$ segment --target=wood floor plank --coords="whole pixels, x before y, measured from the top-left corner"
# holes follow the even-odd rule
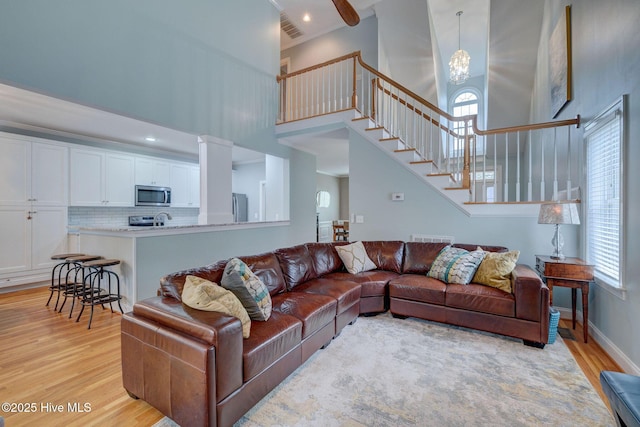
[[[0,402],[36,405],[36,412],[24,413],[1,412],[7,426],[59,425],[72,426],[149,426],[162,419],[162,414],[144,401],[131,399],[122,387],[120,345],[120,314],[100,309],[96,309],[91,330],[87,330],[88,313],[84,313],[79,322],[68,318],[69,307],[65,306],[63,313],[54,312],[53,305],[45,306],[49,293],[45,287],[4,294],[0,294]],[[563,339],[588,379],[606,403],[599,381],[600,370],[622,370],[592,338],[586,345],[582,341],[581,325],[576,325],[575,340]],[[571,328],[570,321],[560,319],[560,327]],[[64,410],[55,412],[61,404]],[[85,412],[70,411],[75,408]]]
[[[35,404],[35,412],[1,412],[7,426],[58,425],[73,426],[100,425],[149,426],[160,420],[164,416],[145,402],[130,398],[122,386],[120,346],[120,314],[96,307],[91,330],[87,329],[89,314],[86,308],[79,322],[68,318],[70,307],[66,305],[62,313],[54,312],[53,305],[45,306],[49,293],[46,287],[0,295],[0,401],[18,404]],[[80,313],[76,306],[74,314]]]

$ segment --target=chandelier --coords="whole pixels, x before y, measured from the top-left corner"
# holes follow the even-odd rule
[[[457,85],[464,83],[469,77],[470,57],[468,53],[460,48],[460,17],[463,12],[458,10],[457,14],[459,22],[459,44],[458,49],[452,56],[449,63],[450,71],[450,82]]]

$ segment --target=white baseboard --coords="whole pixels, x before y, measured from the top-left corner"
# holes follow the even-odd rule
[[[590,321],[588,324],[590,337],[597,342],[607,353],[622,369],[626,373],[636,375],[640,375],[640,368],[636,365],[610,340]],[[572,313],[570,308],[558,307],[554,307],[560,311],[562,319],[567,319],[571,320]],[[581,330],[575,335],[577,335],[576,339],[581,339],[582,335],[582,330],[580,326],[576,328]],[[577,310],[576,313],[576,318],[581,320],[583,315],[581,311]]]

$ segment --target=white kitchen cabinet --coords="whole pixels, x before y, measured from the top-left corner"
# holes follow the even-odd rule
[[[43,270],[51,267],[54,263],[50,258],[55,252],[66,251],[67,234],[68,174],[68,148],[63,144],[19,135],[0,133],[0,222],[2,229],[2,239],[0,239],[0,287],[13,285],[17,276],[29,275],[32,270]]]
[[[42,205],[56,206],[67,205],[68,201],[67,194],[67,184],[68,150],[66,146],[59,144],[32,141],[34,139],[18,135],[0,133],[0,204],[25,205],[36,203]]]
[[[68,206],[68,147],[36,142],[32,143],[31,158],[31,201],[36,204],[42,206]]]
[[[199,167],[192,164],[176,162],[171,164],[171,180],[172,198],[171,207],[199,207]]]
[[[189,171],[189,207],[200,207],[200,166],[190,166]]]
[[[2,239],[0,239],[0,274],[18,272],[30,269],[31,261],[31,224],[27,219],[27,211],[31,208],[26,208],[23,206],[0,206],[0,222],[2,225]]]
[[[146,157],[135,157],[135,185],[148,185],[168,187],[171,183],[170,175],[171,171],[171,163],[168,161]]]
[[[171,163],[171,187],[172,191],[171,198],[171,207],[188,207],[189,197],[189,167],[187,164],[179,163]]]
[[[103,150],[83,149],[72,148],[70,152],[70,206],[90,206],[129,207],[134,205],[134,159],[131,155]]]
[[[41,269],[50,269],[57,261],[51,260],[51,255],[67,251],[67,207],[45,206],[28,207],[20,206],[0,206],[0,220],[3,225],[3,238],[0,242],[0,276],[10,273]]]
[[[106,206],[120,206],[125,207],[134,206],[134,199],[135,195],[134,186],[134,172],[135,162],[132,156],[125,154],[107,152],[105,158],[106,165],[105,180],[105,190]]]

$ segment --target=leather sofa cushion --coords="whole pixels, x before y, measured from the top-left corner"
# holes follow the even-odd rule
[[[267,287],[271,296],[273,296],[286,291],[286,287],[278,259],[274,253],[271,252],[258,255],[239,257],[251,270]]]
[[[296,287],[294,291],[304,293],[324,295],[329,296],[337,300],[337,315],[341,314],[360,300],[361,294],[361,285],[352,281],[335,280],[323,278],[319,278],[304,283]]]
[[[472,283],[467,285],[453,284],[447,285],[445,300],[445,306],[503,316],[515,317],[515,298],[512,294],[487,286]]]
[[[301,343],[302,337],[302,322],[298,319],[290,315],[274,311],[268,321],[262,322],[252,322],[251,334],[248,339],[243,340],[243,381],[246,382],[267,368],[273,363]]]
[[[405,246],[403,268],[402,272],[408,274],[425,274],[430,270],[431,266],[439,253],[448,243],[434,242],[407,242]]]
[[[279,249],[274,252],[278,259],[288,291],[291,290],[300,284],[316,278],[317,276],[311,255],[310,255],[306,245],[300,245],[292,247]]]
[[[337,308],[337,301],[333,298],[328,296],[294,292],[277,295],[272,300],[273,310],[293,316],[302,321],[302,338],[303,340],[335,319]]]
[[[445,305],[445,292],[448,286],[440,280],[421,275],[407,274],[394,279],[389,282],[389,297],[403,299],[433,304],[440,305]]]
[[[171,297],[179,301],[183,301],[181,297],[185,281],[187,276],[190,275],[196,276],[220,285],[221,280],[227,260],[223,260],[203,267],[195,268],[174,273],[161,277],[160,284],[159,296]]]
[[[508,248],[501,246],[489,246],[473,244],[466,244],[460,243],[458,244],[454,244],[451,246],[464,249],[468,251],[472,251],[476,250],[479,245],[484,251],[489,252],[508,252]]]
[[[401,241],[364,241],[362,242],[369,257],[380,270],[393,271],[391,272],[401,273],[402,267],[404,248],[405,243]]]
[[[336,245],[332,243],[307,243],[306,245],[310,256],[312,258],[315,270],[318,277],[334,272],[339,271],[344,269],[343,264],[335,248]],[[349,242],[339,242],[345,244]]]
[[[346,272],[336,272],[323,276],[322,278],[337,280],[346,280],[361,284],[361,297],[382,296],[386,295],[386,286],[389,281],[398,277],[398,273],[380,270],[372,270],[355,274],[351,274]]]

